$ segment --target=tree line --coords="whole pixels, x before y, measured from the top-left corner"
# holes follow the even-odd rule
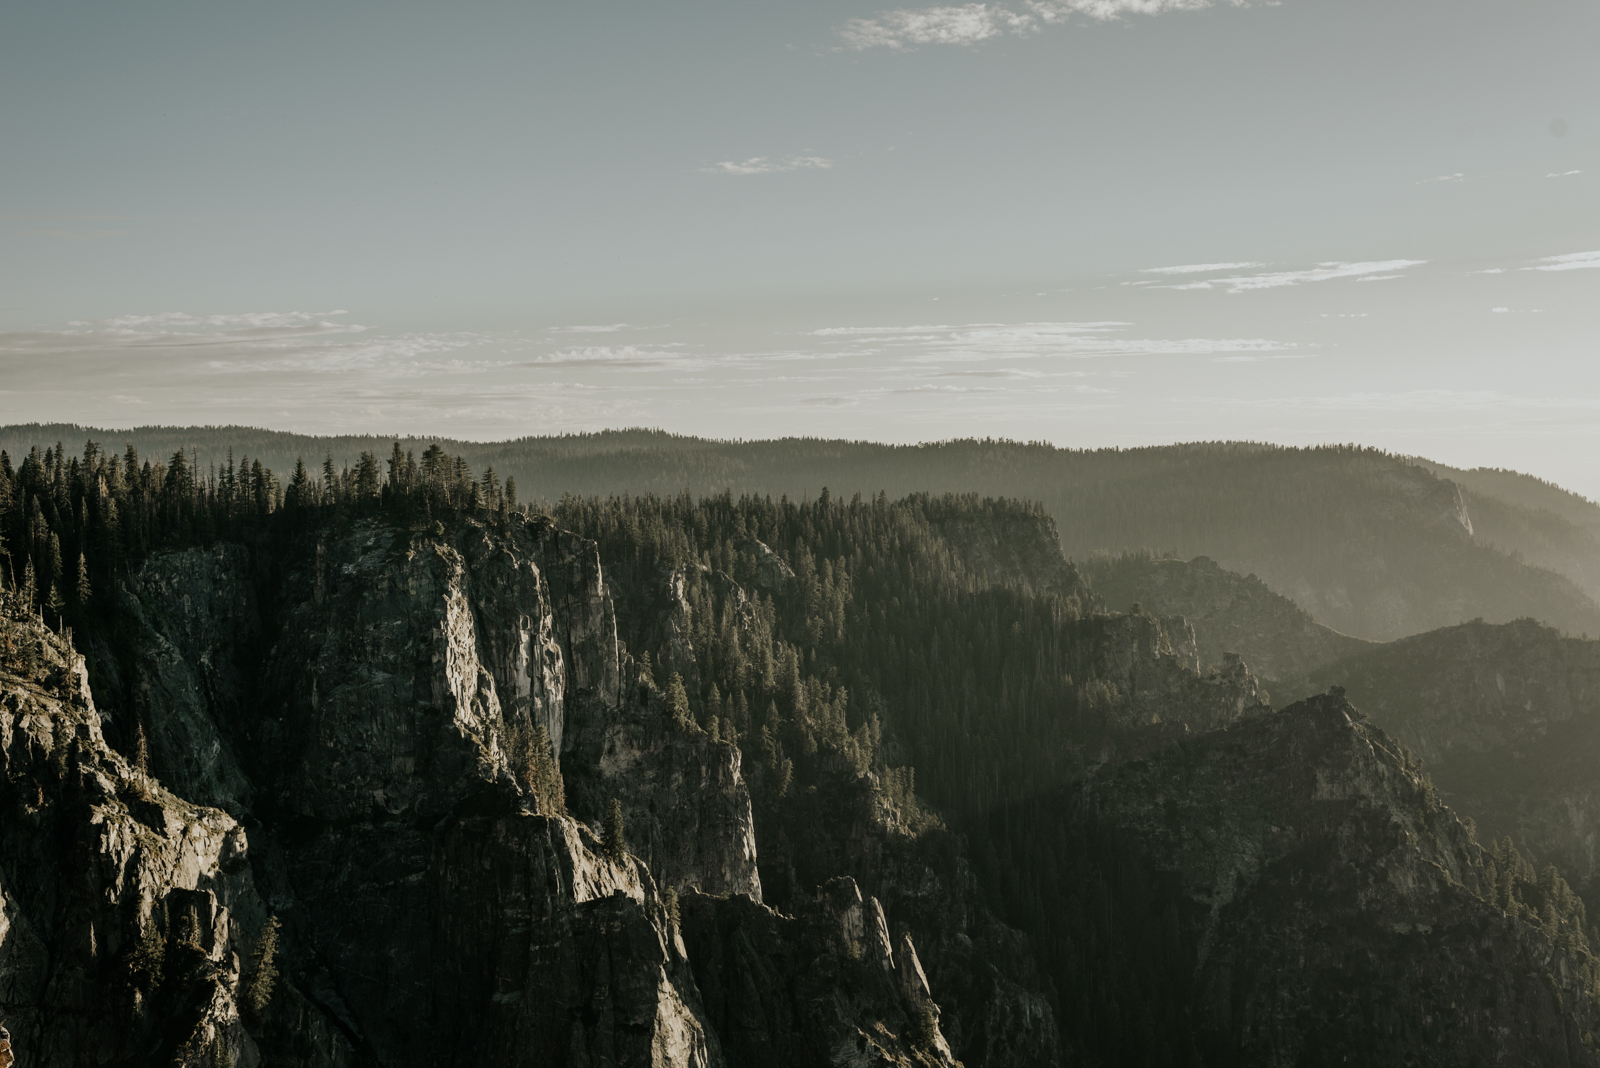
[[[386,514],[400,521],[436,521],[470,513],[506,517],[519,508],[514,478],[501,481],[492,466],[476,476],[464,459],[433,443],[419,456],[395,443],[386,459],[364,450],[353,464],[337,465],[329,452],[318,470],[297,458],[285,479],[257,458],[229,453],[224,462],[202,465],[195,450],[177,449],[164,459],[143,459],[130,443],[119,453],[90,440],[80,453],[69,453],[63,444],[31,448],[16,464],[7,451],[0,451],[0,583],[14,590],[23,604],[58,623],[84,619],[109,603],[104,600],[121,570],[151,551],[256,536],[330,516],[338,522],[362,515]]]

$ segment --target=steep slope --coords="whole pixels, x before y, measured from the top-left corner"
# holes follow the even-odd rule
[[[1492,498],[1521,509],[1534,512],[1547,511],[1592,534],[1600,537],[1600,504],[1538,477],[1506,469],[1486,468],[1460,469],[1416,456],[1412,461],[1442,478],[1448,479],[1469,492],[1485,498]]]
[[[1592,902],[1600,888],[1600,789],[1593,770],[1600,765],[1600,641],[1565,638],[1553,630],[1526,619],[1505,625],[1470,623],[1375,647],[1319,671],[1319,680],[1345,686],[1352,699],[1421,757],[1446,800],[1490,837],[1512,836],[1540,865],[1555,862]]]
[[[155,739],[155,769],[240,812],[253,840],[221,809],[198,809],[136,772],[101,742],[81,662],[33,624],[11,624],[6,634],[30,664],[62,659],[74,687],[42,705],[27,677],[4,677],[5,754],[18,825],[6,837],[0,960],[8,962],[0,1004],[19,1048],[49,1064],[136,1063],[160,1047],[185,1064],[218,1061],[222,1042],[239,1064],[478,1063],[724,1065],[721,1041],[704,1012],[669,888],[706,885],[764,915],[739,750],[699,732],[680,730],[615,638],[614,613],[593,544],[521,518],[502,528],[466,520],[437,535],[371,522],[287,527],[251,548],[225,545],[152,555],[126,582],[123,615],[99,674],[115,700],[121,734]],[[844,1056],[841,1035],[869,1035],[881,1063],[954,1064],[924,989],[843,970],[851,1011],[798,1021],[795,1040]],[[597,826],[599,797],[623,798],[627,841],[661,871],[567,815],[530,738],[553,737]],[[116,875],[111,918],[52,906],[68,889],[92,902],[107,861],[55,855],[51,842],[75,834],[94,844],[100,822],[118,839],[152,844],[110,850],[116,864],[140,863],[138,879]],[[241,967],[269,910],[283,922],[282,984],[263,1012],[237,1010]],[[88,946],[92,986],[45,982],[39,938]],[[144,824],[117,831],[120,807],[83,810],[80,749],[97,746],[100,795],[148,794],[124,803]],[[138,970],[117,960],[144,930],[170,965],[147,998],[123,992]],[[840,972],[852,948],[796,935],[786,951],[790,966]],[[777,998],[791,983],[776,964],[762,973]],[[119,1016],[83,1016],[82,1005],[127,1003]],[[203,931],[190,951],[184,910],[195,907]],[[593,743],[614,762],[582,766]],[[79,744],[50,719],[74,721]],[[850,1047],[848,1063],[877,1063]],[[890,958],[902,970],[915,951]]]
[[[1013,906],[1045,915],[1070,1033],[1092,1063],[1229,1065],[1596,1064],[1595,1030],[1600,1024],[1600,963],[1587,949],[1582,907],[1551,882],[1551,922],[1496,904],[1492,860],[1436,796],[1400,747],[1340,697],[1330,694],[1156,749],[1140,760],[1107,765],[1075,789],[996,816],[990,824],[995,872]]]
[[[1531,509],[1479,492],[1466,490],[1463,496],[1473,517],[1475,541],[1493,547],[1529,564],[1568,577],[1591,598],[1600,597],[1600,534],[1585,522],[1571,519],[1551,509]]]
[[[1180,616],[1193,628],[1198,656],[1205,665],[1222,665],[1230,654],[1239,655],[1266,683],[1280,702],[1302,696],[1317,688],[1310,682],[1312,672],[1376,644],[1345,635],[1317,623],[1308,613],[1252,575],[1244,576],[1226,570],[1204,556],[1188,561],[1161,558],[1147,552],[1092,556],[1083,567],[1095,593],[1109,605],[1124,609],[1134,604],[1158,615]]]
[[[49,1065],[165,1063],[202,1065],[223,1049],[242,1067],[259,1064],[260,1053],[241,1020],[240,972],[266,916],[252,880],[246,831],[224,812],[191,804],[161,786],[105,745],[82,658],[21,608],[10,593],[0,592],[0,934],[0,1012],[27,1064]],[[306,1041],[327,1040],[327,1029],[306,1028]]]
[[[113,582],[69,592],[68,619],[84,619],[105,738],[186,790],[249,840],[215,865],[247,872],[258,893],[217,899],[253,933],[269,912],[282,921],[281,988],[261,1012],[230,1010],[259,969],[244,963],[207,1003],[238,1057],[304,1066],[365,1063],[954,1064],[991,1068],[1069,1063],[1294,1063],[1328,1055],[1396,1063],[1474,1046],[1510,1063],[1592,1063],[1593,967],[1583,906],[1553,869],[1541,875],[1501,843],[1489,859],[1442,808],[1415,761],[1333,696],[1275,715],[1242,660],[1208,672],[1186,621],[1149,612],[1108,613],[1056,550],[1052,520],[1036,506],[970,497],[563,499],[554,518],[519,512],[457,460],[439,454],[379,490],[367,476],[299,486],[283,511],[258,509],[259,498],[152,470],[76,499],[70,466],[28,463],[21,502],[92,549],[130,512],[143,524]],[[205,941],[180,919],[130,928],[174,959]],[[34,1043],[67,1010],[38,993],[13,1002],[0,984],[0,1011],[35,1012]],[[48,896],[83,865],[17,873]],[[100,930],[36,909],[64,938],[92,945]],[[169,986],[156,988],[151,1027],[170,1030]],[[145,1023],[114,1023],[102,1042],[122,1049]],[[22,856],[42,856],[48,845],[22,824]],[[26,945],[15,925],[0,933],[0,956]],[[90,1042],[75,1022],[65,1030],[76,1051]],[[166,877],[151,897],[189,889]]]

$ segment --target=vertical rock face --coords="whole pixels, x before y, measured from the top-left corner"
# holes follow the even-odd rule
[[[247,835],[226,812],[190,804],[135,769],[106,745],[82,660],[63,641],[32,621],[6,622],[9,657],[0,662],[0,1012],[25,1063],[44,1066],[116,1063],[200,1064],[224,1047],[238,1065],[254,1067],[260,1054],[242,1024],[234,992],[261,910],[247,863]]]
[[[1081,622],[1090,652],[1087,677],[1114,687],[1119,700],[1116,715],[1123,727],[1178,722],[1198,731],[1214,728],[1267,710],[1267,700],[1258,680],[1238,657],[1225,658],[1221,669],[1203,675],[1193,629],[1183,618],[1130,615],[1092,617]]]
[[[745,894],[760,902],[762,895],[750,795],[742,774],[740,749],[697,732],[688,733],[672,727],[662,694],[627,653],[618,653],[616,613],[608,598],[602,614],[609,629],[610,677],[621,680],[604,694],[583,702],[563,740],[568,796],[575,812],[597,819],[613,797],[621,802],[626,816],[630,848],[645,859],[661,884],[678,890],[695,889],[714,894]],[[624,614],[642,654],[653,651],[660,676],[674,671],[697,687],[698,671],[689,631],[682,571],[666,570],[622,600]]]
[[[501,533],[467,522],[448,539],[420,538],[372,525],[319,545],[315,558],[285,576],[281,627],[264,671],[262,735],[276,755],[269,766],[277,802],[309,839],[284,852],[288,880],[365,1048],[386,1064],[430,1064],[466,1053],[557,1063],[564,1057],[594,1057],[690,1066],[720,1064],[715,1038],[697,1018],[697,993],[659,928],[655,885],[638,861],[599,856],[592,834],[570,820],[530,814],[525,755],[536,727],[545,726],[570,769],[575,748],[584,737],[615,735],[624,716],[614,618],[593,547],[559,532],[520,524]],[[704,764],[665,744],[655,754],[689,791],[720,775],[749,812],[735,763],[714,752]],[[707,830],[704,853],[740,850]]]
[[[251,784],[236,761],[233,731],[249,701],[240,667],[262,635],[248,551],[238,545],[219,545],[212,548],[150,557],[118,590],[117,602],[139,638],[131,647],[131,675],[113,680],[111,717],[126,740],[131,742],[140,728],[147,734],[152,772],[182,797],[240,813],[252,804]],[[96,659],[114,665],[115,657],[104,655]]]
[[[80,661],[35,626],[39,678],[2,677],[5,850],[0,860],[0,1006],[32,1063],[70,1065],[159,1057],[210,1063],[226,1045],[237,1065],[461,1062],[721,1066],[720,1042],[705,1022],[682,944],[667,926],[653,876],[637,857],[605,851],[576,819],[533,814],[528,793],[530,744],[541,726],[594,807],[619,793],[641,808],[628,837],[653,845],[680,884],[759,894],[749,802],[733,747],[662,731],[659,699],[640,683],[616,636],[616,620],[594,545],[543,524],[519,522],[500,532],[469,522],[436,539],[365,523],[294,546],[192,550],[149,557],[121,591],[129,652],[100,657],[116,705],[109,717],[129,744],[145,729],[155,769],[194,794],[235,810],[256,829],[257,849],[227,812],[192,805],[134,770],[105,744]],[[262,1014],[236,1006],[258,934],[271,911],[283,920],[282,984]],[[647,843],[645,807],[659,803],[661,826],[678,826],[680,802],[700,808],[695,833]],[[165,977],[136,986],[136,951],[166,959]],[[591,767],[579,767],[587,739],[603,743]]]
[[[730,1064],[793,1066],[830,1065],[853,1068],[916,1063],[954,1068],[955,1061],[939,1028],[938,1013],[908,938],[903,937],[898,955],[892,951],[876,898],[864,899],[854,881],[844,877],[818,889],[817,899],[791,917],[775,913],[743,896],[717,899],[694,893],[682,899],[683,938],[712,1022],[722,1036]]]

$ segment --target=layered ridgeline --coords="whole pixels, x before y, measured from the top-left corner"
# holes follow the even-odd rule
[[[1541,866],[1552,862],[1569,876],[1592,905],[1600,906],[1600,733],[1600,641],[1566,637],[1529,619],[1501,625],[1473,622],[1373,647],[1329,664],[1315,673],[1316,681],[1344,685],[1351,698],[1422,758],[1445,799],[1495,839],[1509,836]]]
[[[1137,553],[1091,559],[1084,570],[1108,604],[1139,602],[1151,612],[1183,614],[1194,629],[1201,656],[1218,659],[1235,652],[1261,674],[1280,701],[1336,686],[1344,689],[1352,702],[1421,759],[1443,799],[1495,844],[1502,871],[1519,870],[1528,877],[1553,864],[1566,874],[1591,910],[1600,908],[1600,794],[1594,771],[1600,764],[1600,641],[1568,636],[1528,618],[1497,625],[1478,620],[1385,643],[1357,640],[1328,629],[1253,577],[1228,572],[1205,558],[1185,561]]]
[[[1110,612],[1060,552],[1057,528],[1038,506],[948,497],[565,499],[548,515],[514,507],[502,484],[439,449],[415,461],[289,475],[280,508],[269,479],[113,472],[110,459],[30,465],[11,484],[29,536],[8,542],[19,580],[6,591],[0,684],[1,1006],[17,1047],[43,1064],[359,1064],[976,1065],[1410,1063],[1599,1063],[1594,934],[1567,883],[1502,848],[1486,851],[1439,801],[1413,757],[1333,695],[1273,713],[1245,663],[1204,664],[1188,624],[1145,611]],[[76,548],[83,583],[65,580]]]
[[[1254,574],[1335,630],[1370,639],[1390,639],[1478,617],[1497,622],[1532,616],[1575,634],[1600,630],[1600,508],[1538,480],[1507,472],[1459,472],[1407,458],[1355,447],[1292,449],[1249,443],[1204,443],[1124,450],[1073,450],[1019,442],[966,440],[914,446],[806,439],[742,442],[711,441],[647,431],[620,431],[492,443],[442,442],[449,452],[515,481],[523,499],[559,500],[564,495],[749,493],[804,500],[828,487],[838,496],[970,491],[1038,501],[1056,521],[1068,557],[1143,548],[1210,557],[1229,570]],[[129,442],[144,457],[166,466],[183,449],[201,474],[226,467],[230,451],[272,470],[282,490],[299,458],[320,478],[321,464],[355,469],[364,450],[385,461],[395,445],[390,438],[301,436],[238,428],[142,428],[125,432],[62,426],[0,427],[0,444],[17,466],[32,447],[91,437],[119,454]],[[432,442],[402,437],[399,448],[419,458]]]
[[[1223,663],[1230,655],[1241,656],[1281,702],[1305,696],[1317,688],[1311,677],[1334,662],[1379,644],[1342,634],[1317,622],[1307,611],[1271,589],[1255,575],[1238,575],[1204,556],[1185,561],[1141,550],[1115,555],[1096,553],[1084,562],[1084,572],[1107,605],[1125,610],[1135,604],[1159,614],[1183,616],[1194,629],[1198,653],[1206,663]]]

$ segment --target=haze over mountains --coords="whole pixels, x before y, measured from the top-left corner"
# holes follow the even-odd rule
[[[1133,449],[1077,450],[1009,441],[961,440],[914,446],[806,439],[731,443],[633,430],[485,443],[440,441],[474,467],[515,479],[521,499],[555,501],[563,495],[749,493],[803,500],[828,489],[837,496],[966,491],[1038,501],[1056,521],[1067,556],[1084,561],[1094,553],[1144,549],[1184,558],[1205,554],[1229,570],[1257,576],[1328,626],[1353,636],[1386,640],[1479,617],[1496,623],[1529,616],[1575,634],[1600,632],[1600,506],[1538,478],[1507,471],[1459,471],[1426,461],[1344,446],[1298,449],[1231,441]],[[295,435],[242,428],[144,428],[116,431],[64,425],[0,427],[0,445],[14,456],[41,442],[94,440],[110,450],[131,442],[147,461],[192,449],[201,469],[225,462],[230,448],[286,477],[297,458],[318,469],[326,455],[345,467],[366,450],[386,459],[395,443],[418,455],[435,439]]]
[[[1600,1067],[1599,802],[1590,784],[1600,733],[1600,611],[1581,583],[1592,504],[1524,475],[1446,471],[1372,450],[1219,443],[1087,452],[992,440],[905,447],[829,441],[711,442],[638,432],[488,444],[302,438],[229,428],[131,431],[15,426],[0,431],[0,831],[0,1013],[46,1064],[397,1064],[979,1066],[1557,1063]]]

